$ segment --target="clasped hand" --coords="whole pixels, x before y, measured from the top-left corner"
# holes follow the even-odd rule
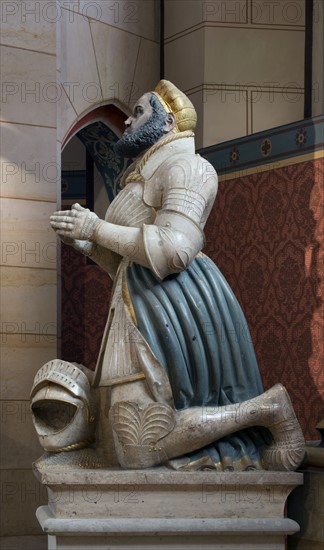
[[[97,226],[101,221],[96,214],[76,203],[72,207],[70,211],[56,211],[50,218],[50,222],[51,226],[61,238],[84,240],[90,241]]]

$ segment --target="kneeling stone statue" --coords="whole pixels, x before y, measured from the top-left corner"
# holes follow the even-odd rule
[[[58,211],[51,216],[51,225],[63,242],[88,256],[104,269],[114,281],[113,293],[106,327],[95,373],[83,366],[56,359],[44,365],[36,375],[31,394],[33,420],[45,452],[44,460],[89,467],[147,468],[162,465],[181,470],[213,469],[217,471],[258,469],[295,470],[303,460],[305,446],[302,432],[285,388],[280,383],[264,393],[246,321],[239,305],[226,281],[214,263],[201,252],[204,245],[204,228],[217,192],[217,175],[210,163],[195,153],[194,134],[196,112],[190,100],[169,81],[161,80],[154,91],[144,94],[135,104],[122,137],[115,146],[116,154],[136,159],[123,176],[123,188],[109,207],[104,221],[77,203],[68,211]]]

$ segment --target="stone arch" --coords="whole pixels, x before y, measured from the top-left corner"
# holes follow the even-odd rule
[[[109,298],[111,290],[111,282],[108,276],[97,266],[93,262],[66,245],[62,244],[61,251],[61,316],[62,336],[61,345],[63,359],[82,363],[88,367],[94,370],[107,315]],[[113,151],[113,143],[118,140],[124,128],[124,121],[127,116],[121,109],[112,104],[98,106],[75,121],[68,131],[62,145],[62,151],[70,142],[75,137],[79,138],[92,158],[99,173],[108,195],[108,204],[112,201],[118,190],[119,178],[129,160],[116,157]],[[85,205],[79,198],[73,200]]]
[[[124,121],[127,116],[127,113],[115,105],[111,103],[110,104],[102,105],[96,107],[82,116],[77,118],[67,131],[62,141],[62,151],[72,137],[85,127],[99,120],[103,122],[116,133],[122,133],[124,129]]]
[[[121,109],[111,103],[107,105],[99,106],[87,113],[76,121],[67,133],[62,145],[62,151],[74,136],[78,137],[83,144],[90,155],[101,177],[108,196],[109,202],[113,200],[119,189],[119,183],[120,177],[129,162],[128,160],[121,158],[115,156],[113,149],[113,145],[119,138],[124,128],[124,121],[127,116]]]

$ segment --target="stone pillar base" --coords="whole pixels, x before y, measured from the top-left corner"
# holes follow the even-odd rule
[[[294,487],[302,483],[302,475],[297,473],[275,472],[176,472],[162,468],[146,470],[121,470],[117,469],[87,470],[57,467],[44,470],[36,468],[36,476],[48,489],[48,505],[40,507],[36,514],[43,529],[49,536],[49,550],[158,550],[167,548],[174,550],[190,549],[195,550],[285,550],[285,536],[299,530],[297,522],[284,517],[285,500]]]

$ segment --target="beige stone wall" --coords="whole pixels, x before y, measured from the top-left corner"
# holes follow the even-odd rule
[[[188,93],[196,107],[200,121],[197,130],[197,147],[211,145],[298,120],[303,118],[304,102],[304,47],[305,25],[304,0],[283,0],[279,2],[264,0],[166,0],[166,59],[165,76]]]
[[[127,112],[142,93],[154,87],[159,78],[159,47],[158,4],[157,0],[138,0],[134,1],[118,0],[114,2],[109,0],[97,0],[93,3],[88,0],[71,1],[69,9],[62,9],[60,71],[60,78],[63,90],[61,105],[61,121],[58,138],[63,139],[74,124],[95,107],[111,102]]]
[[[32,461],[38,458],[42,451],[32,425],[29,404],[29,394],[33,378],[39,366],[57,354],[57,248],[55,238],[49,227],[48,216],[56,207],[59,179],[56,136],[57,118],[57,103],[55,99],[56,67],[56,26],[51,20],[53,13],[49,6],[45,17],[40,13],[36,2],[27,2],[23,12],[21,3],[1,0],[1,77],[2,81],[1,94],[2,108],[1,117],[1,339],[1,531],[3,548],[44,548],[46,540],[35,517],[35,509],[47,498],[31,470]]]
[[[159,77],[159,55],[156,0],[123,1],[90,0],[0,0],[2,45],[1,56],[1,283],[1,514],[1,547],[10,550],[38,550],[47,548],[46,538],[42,533],[35,516],[35,509],[46,501],[46,496],[33,475],[31,465],[42,453],[32,424],[29,406],[29,395],[34,375],[41,365],[58,355],[59,313],[59,250],[48,220],[50,213],[60,205],[60,169],[62,140],[80,118],[101,104],[116,103],[126,112],[142,92],[153,87]]]

